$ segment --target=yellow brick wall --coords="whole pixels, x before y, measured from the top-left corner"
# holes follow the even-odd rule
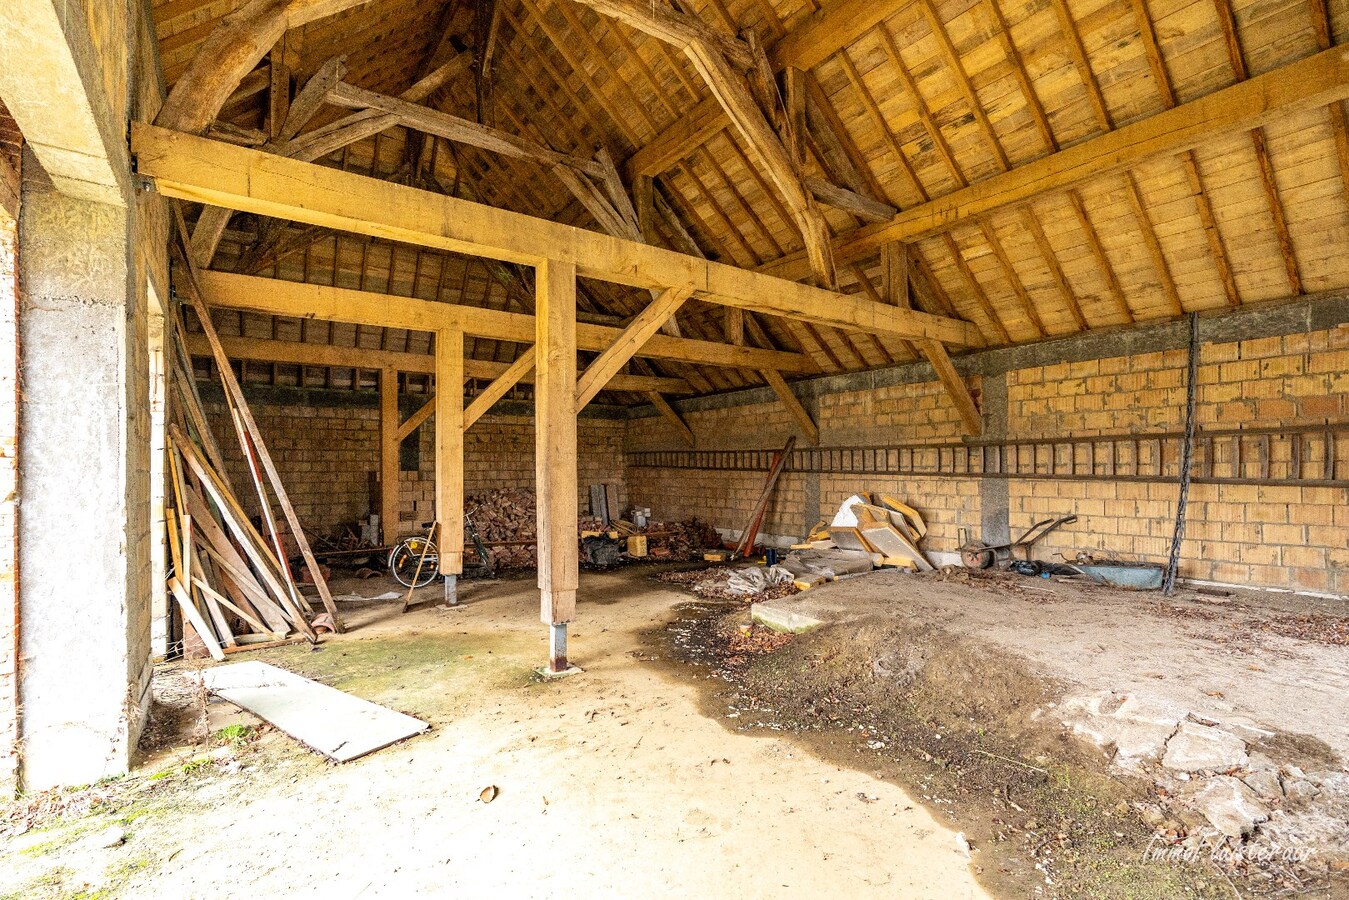
[[[1181,576],[1235,583],[1349,594],[1349,491],[1331,488],[1196,484],[1191,491]],[[1327,330],[1203,346],[1198,380],[1197,419],[1201,429],[1271,428],[1345,421],[1349,413],[1349,325]],[[1014,370],[1007,374],[1007,438],[1077,437],[1181,430],[1184,424],[1186,351],[1172,350]],[[1076,513],[1080,520],[1037,545],[1038,559],[1085,549],[1154,562],[1165,561],[1174,524],[1177,485],[1139,482],[1012,479],[1008,484],[1010,526],[1015,537],[1036,521]],[[873,446],[954,441],[962,436],[957,414],[937,382],[822,395],[816,403],[823,447]],[[951,476],[858,476],[818,475],[819,510],[827,518],[848,496],[860,490],[891,491],[924,512],[930,527],[927,549],[955,550],[963,527],[977,537],[981,529],[980,479]],[[763,473],[633,468],[627,473],[634,504],[652,507],[656,517],[699,516],[722,528],[742,529],[763,483]],[[792,422],[780,404],[774,402],[685,414],[700,449],[772,449],[792,433]],[[791,474],[782,480],[764,529],[771,533],[800,534],[806,525],[806,474]],[[684,449],[675,431],[660,417],[630,420],[626,445],[629,452]],[[1335,448],[1341,478],[1349,465],[1349,440]],[[1167,459],[1166,473],[1176,475],[1177,461]],[[1256,475],[1256,466],[1249,462],[1243,474]],[[977,378],[969,380],[976,394],[982,386]]]
[[[488,415],[482,418],[465,434],[465,491],[467,496],[499,488],[533,488],[535,483],[535,435],[532,417]],[[581,516],[589,511],[589,486],[598,482],[616,486],[621,508],[610,512],[619,515],[628,502],[624,473],[623,441],[626,422],[583,418],[578,423],[578,492]],[[428,425],[422,428],[419,473],[402,472],[400,483],[400,509],[402,531],[413,530],[434,517],[434,429]]]
[[[679,520],[695,517],[721,528],[744,530],[765,484],[766,473],[640,468],[630,468],[626,477],[632,505],[650,508],[656,520]],[[780,402],[695,412],[684,417],[695,434],[697,449],[738,450],[781,447],[796,430],[792,418]],[[780,479],[760,532],[768,534],[799,534],[804,527],[805,483],[803,476],[785,473]],[[663,417],[630,420],[627,424],[626,447],[628,451],[681,449],[685,447],[677,433]]]
[[[251,407],[301,521],[315,534],[330,535],[340,525],[353,523],[369,514],[371,474],[379,468],[379,413],[374,407],[325,407],[269,404],[255,401]],[[534,434],[532,417],[486,416],[465,435],[465,485],[467,494],[498,488],[534,487]],[[624,421],[581,419],[578,429],[579,493],[583,515],[588,509],[588,489],[591,482],[617,485],[620,500],[626,504],[623,450]],[[420,429],[419,472],[400,472],[400,533],[410,533],[434,518],[434,427],[429,423]],[[230,478],[250,515],[258,511],[244,459],[222,405],[207,401],[207,414],[226,458]]]
[[[1215,581],[1349,594],[1349,499],[1342,488],[1196,484],[1191,488],[1180,575]],[[1200,429],[1267,428],[1343,421],[1349,406],[1349,325],[1323,331],[1207,345],[1201,348],[1196,415]],[[1009,437],[1080,436],[1182,429],[1184,421],[1186,352],[1175,350],[1019,370],[1008,374]],[[1175,484],[1014,480],[1008,485],[1013,533],[1041,519],[1076,512],[1080,520],[1037,546],[1044,556],[1083,549],[1117,553],[1124,558],[1162,562],[1169,552],[1178,490]],[[1349,460],[1349,442],[1341,441],[1336,456]]]

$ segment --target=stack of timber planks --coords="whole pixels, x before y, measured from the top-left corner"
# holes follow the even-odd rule
[[[301,638],[317,643],[319,630],[341,631],[341,623],[329,591],[228,360],[221,346],[182,244],[174,244],[175,272],[181,301],[174,297],[166,329],[166,374],[169,386],[166,408],[166,528],[169,551],[168,590],[183,615],[185,643],[189,627],[213,659],[222,660],[228,653]],[[261,516],[251,520],[229,480],[222,452],[205,414],[184,338],[186,307],[192,307],[211,346],[224,391],[225,405],[247,467]],[[318,616],[291,569],[289,547],[293,544],[303,559],[326,610]],[[280,507],[285,521],[280,523],[273,507]]]

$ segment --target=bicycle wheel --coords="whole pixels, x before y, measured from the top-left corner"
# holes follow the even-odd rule
[[[389,571],[398,582],[406,587],[421,587],[431,583],[438,574],[439,563],[437,550],[434,544],[421,537],[414,537],[401,542],[389,554]],[[419,561],[422,567],[418,573]]]

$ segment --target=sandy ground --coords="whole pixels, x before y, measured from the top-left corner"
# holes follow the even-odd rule
[[[128,837],[119,847],[89,847],[87,838],[63,844],[60,831],[31,833],[0,844],[0,896],[73,896],[85,886],[119,897],[319,896],[349,898],[428,896],[861,896],[956,898],[985,896],[954,834],[891,783],[817,759],[786,739],[733,733],[701,711],[695,673],[648,660],[642,633],[667,621],[687,595],[631,573],[583,575],[579,615],[571,636],[571,656],[586,674],[540,684],[530,670],[545,659],[546,640],[531,579],[465,584],[462,607],[447,611],[427,604],[402,617],[395,602],[348,608],[351,631],[312,650],[306,644],[250,654],[427,720],[433,731],[345,766],[331,765],[272,732],[227,766],[203,767],[120,818]],[[199,748],[150,759],[128,782],[129,790],[191,762]],[[227,704],[214,702],[210,730],[239,717]],[[374,580],[335,587],[376,596],[388,586]],[[500,790],[494,803],[479,802],[480,791],[491,784]]]
[[[1349,648],[1300,640],[1262,629],[1262,623],[1310,615],[1347,617],[1349,603],[1293,595],[1237,590],[1222,598],[1181,590],[1173,601],[1152,592],[1138,593],[1010,575],[991,582],[936,581],[892,570],[824,586],[778,603],[833,624],[879,614],[895,615],[996,644],[1033,662],[1035,669],[1065,684],[1069,693],[1093,694],[1109,692],[1141,695],[1166,701],[1220,722],[1312,736],[1326,743],[1343,760],[1349,760],[1349,717],[1345,713],[1349,687]]]

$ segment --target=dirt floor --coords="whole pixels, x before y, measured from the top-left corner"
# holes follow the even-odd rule
[[[1349,677],[1342,606],[1290,597],[1189,595],[1178,601],[1031,579],[881,573],[820,587],[787,602],[832,624],[793,638],[752,626],[746,604],[701,602],[642,568],[584,575],[570,652],[585,674],[544,683],[532,671],[547,654],[532,576],[463,584],[463,605],[448,611],[429,602],[402,616],[395,601],[343,605],[352,630],[313,648],[303,644],[235,656],[267,661],[431,722],[431,732],[347,765],[333,766],[224,702],[206,702],[189,665],[168,666],[156,677],[157,710],[145,743],[157,746],[130,777],[80,791],[33,797],[0,814],[0,897],[460,896],[580,893],[653,896],[1134,897],[1349,896],[1332,835],[1349,836],[1348,806],[1336,806],[1349,729],[1343,701]],[[1201,823],[1165,794],[1248,772],[1240,766],[1163,778],[1155,759],[1121,767],[1122,736],[1100,741],[1100,717],[1113,715],[1122,697],[1182,710],[1187,722],[1237,729],[1256,757],[1277,768],[1272,816],[1256,834],[1222,844],[1250,849],[1277,824],[1299,849],[1324,839],[1295,860],[1224,858],[1191,846]],[[392,585],[375,579],[335,583],[335,591],[377,596]],[[1315,817],[1294,789],[1317,792]]]
[[[571,635],[571,654],[586,674],[541,684],[531,670],[546,658],[546,629],[539,624],[533,578],[464,584],[462,607],[447,611],[428,604],[400,617],[397,602],[345,607],[353,629],[313,649],[303,645],[249,654],[429,721],[432,732],[349,764],[334,767],[281,735],[228,726],[255,722],[214,701],[206,726],[181,715],[208,742],[158,753],[123,781],[60,797],[31,798],[30,831],[0,840],[0,897],[493,896],[762,896],[776,894],[962,898],[984,896],[955,834],[896,785],[810,755],[791,739],[734,733],[703,712],[698,672],[671,670],[649,643],[688,596],[632,572],[583,575],[580,613]],[[378,595],[389,586],[373,580],[334,587]],[[191,687],[160,690],[190,707]],[[488,785],[500,791],[489,805],[478,799]]]

